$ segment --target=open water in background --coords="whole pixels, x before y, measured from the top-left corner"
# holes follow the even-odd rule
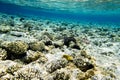
[[[10,1],[0,0],[0,12],[9,14],[13,15],[17,15],[23,17],[21,16],[26,16],[34,18],[34,17],[46,19],[59,20],[68,21],[84,23],[107,24],[116,25],[120,26],[120,0],[101,0],[101,2],[97,2],[97,0],[84,0],[83,2],[79,0],[63,0],[59,1],[51,0],[38,0],[39,2],[35,1],[37,0],[31,1],[32,0],[27,0],[22,4],[19,2],[14,3],[16,2],[14,1],[20,1],[18,0],[14,0]],[[24,4],[25,3],[27,4]]]

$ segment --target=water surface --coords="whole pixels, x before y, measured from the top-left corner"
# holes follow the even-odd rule
[[[120,0],[59,0],[61,1],[53,0],[20,0],[0,0],[0,12],[6,13],[9,14],[23,16],[27,16],[41,18],[47,19],[69,21],[85,23],[91,23],[106,24],[119,25],[120,23]]]

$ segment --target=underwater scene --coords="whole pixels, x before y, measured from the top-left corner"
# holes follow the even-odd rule
[[[0,80],[120,80],[120,22],[120,0],[0,0]]]

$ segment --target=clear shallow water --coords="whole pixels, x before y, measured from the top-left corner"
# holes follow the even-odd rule
[[[56,20],[71,21],[85,23],[92,23],[105,24],[109,24],[120,25],[120,0],[63,0],[59,1],[53,0],[33,0],[35,1],[27,0],[0,0],[0,12],[6,13],[9,14],[23,16],[29,16],[35,18],[33,17],[42,18]]]

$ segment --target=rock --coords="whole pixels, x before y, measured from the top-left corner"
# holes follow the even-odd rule
[[[114,34],[110,34],[109,37],[110,38],[112,38],[116,37],[116,34],[112,33]]]
[[[2,33],[6,33],[10,31],[11,30],[10,26],[0,25],[0,32]]]
[[[38,51],[35,52],[35,51],[28,50],[25,57],[24,56],[23,61],[28,63],[36,60],[40,58],[44,57],[46,56],[42,53]]]
[[[46,46],[51,45],[52,45],[52,41],[48,40],[50,41],[46,41],[45,44]]]
[[[70,79],[70,75],[65,73],[66,72],[61,71],[57,71],[53,73],[53,80],[69,80]]]
[[[54,48],[62,47],[64,44],[62,40],[58,40],[58,41],[53,42],[53,45],[56,47]]]
[[[20,20],[21,21],[25,20],[25,18],[21,17]]]
[[[0,48],[0,60],[5,60],[7,57],[7,51],[3,50],[5,49]]]
[[[45,44],[41,41],[37,41],[39,42],[34,42],[29,44],[30,49],[34,51],[43,51],[45,48]]]
[[[14,76],[12,80],[34,80],[35,77],[36,79],[35,80],[39,79],[40,80],[44,80],[42,79],[40,73],[41,75],[40,70],[30,67],[26,66],[28,67],[24,67],[20,69],[16,72],[15,71]]]
[[[26,22],[25,24],[24,22],[24,27],[26,30],[31,31],[33,27],[33,24],[30,22]]]
[[[47,64],[46,63],[46,67],[47,71],[51,73],[57,70],[58,69],[63,68],[67,65],[68,61],[66,59],[62,59],[62,60],[53,61]]]
[[[7,74],[1,77],[0,79],[3,80],[9,80],[13,78],[13,75],[8,73]]]
[[[28,48],[28,46],[25,42],[21,41],[13,41],[15,42],[11,42],[5,43],[5,41],[2,45],[4,49],[5,48],[9,53],[18,55],[21,54],[25,54]]]
[[[66,30],[66,27],[60,27],[62,26],[58,27],[55,27],[57,28],[53,29],[54,32]]]
[[[92,56],[88,55],[86,51],[87,50],[81,50],[80,52],[82,57],[83,56],[85,58],[92,59]]]
[[[53,49],[55,47],[52,45],[50,46],[45,46],[45,51],[49,51]]]
[[[10,31],[10,34],[13,36],[20,37],[26,35],[25,33],[16,31]]]
[[[72,41],[69,43],[69,47],[76,49],[79,49],[80,51],[80,48],[77,44]]]
[[[64,26],[68,26],[68,23],[62,22],[61,25]]]
[[[111,56],[115,54],[116,53],[110,51],[108,52],[103,52],[99,54],[101,54],[107,56]]]
[[[85,72],[90,69],[94,68],[94,65],[93,64],[89,62],[85,62],[84,60],[79,57],[78,58],[74,58],[73,62],[81,71]]]
[[[6,75],[6,74],[10,74],[13,75],[14,73],[15,72],[22,67],[22,65],[18,63],[8,60],[4,61],[0,61],[0,77]]]
[[[75,44],[76,43],[76,39],[73,37],[64,37],[64,45],[69,46],[69,45],[72,40]]]
[[[45,56],[45,55],[41,56],[40,56],[38,60],[36,62],[40,64],[45,64],[48,60]]]
[[[94,69],[90,69],[92,70],[88,70],[87,72],[79,72],[77,75],[77,79],[80,80],[94,80],[92,77],[100,72]],[[96,79],[95,78],[95,80],[96,80]]]
[[[54,40],[54,36],[48,32],[46,31],[42,33],[42,36],[46,36],[45,35],[51,40]]]

